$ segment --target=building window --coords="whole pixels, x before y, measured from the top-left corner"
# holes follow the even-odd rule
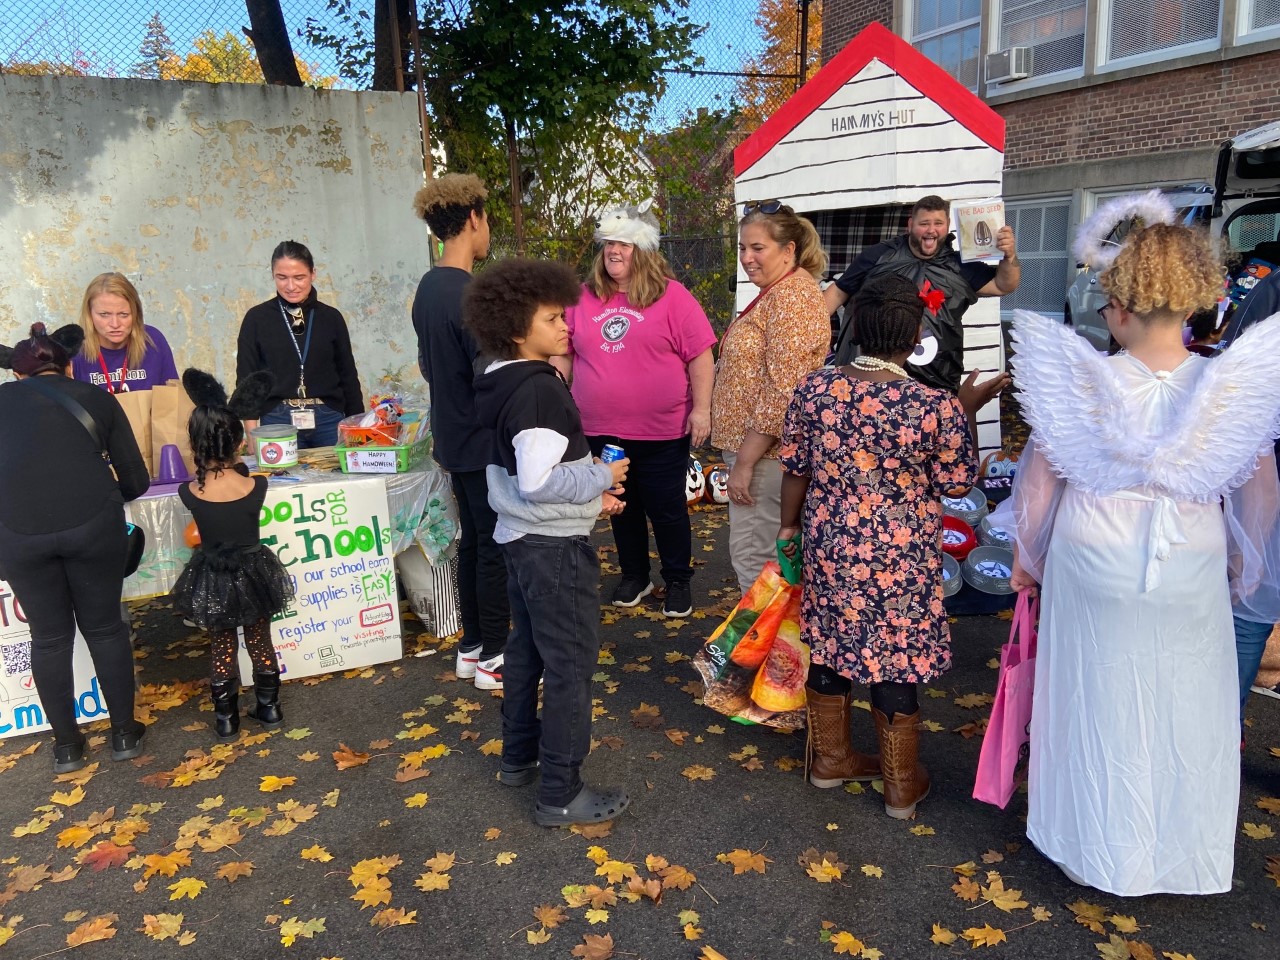
[[[1246,34],[1273,28],[1280,27],[1280,0],[1245,0],[1242,4],[1243,23],[1241,33]]]
[[[1069,70],[1080,70],[1083,66],[1085,23],[1085,0],[1002,0],[1000,11],[999,50],[1014,47],[1029,47],[1033,49],[1032,76],[1036,77]]]
[[[1006,314],[1016,309],[1025,309],[1056,318],[1062,318],[1069,276],[1068,228],[1070,217],[1070,199],[1058,198],[1006,202],[1006,221],[1014,230],[1021,269],[1021,281],[1014,293],[1001,297],[1001,311]]]
[[[1111,0],[1109,30],[1107,44],[1107,60],[1111,61],[1216,39],[1219,34],[1221,4],[1216,0]]]
[[[912,0],[912,43],[915,48],[970,89],[976,92],[978,87],[980,51],[980,28],[981,0]]]

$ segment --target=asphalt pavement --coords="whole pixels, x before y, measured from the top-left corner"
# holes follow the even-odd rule
[[[592,755],[583,771],[591,782],[626,785],[634,801],[600,836],[537,827],[530,818],[535,788],[506,788],[497,782],[500,699],[452,676],[453,650],[407,619],[405,659],[369,669],[284,684],[284,729],[265,736],[248,720],[240,743],[216,749],[206,697],[207,644],[157,600],[135,611],[142,701],[150,721],[146,754],[135,762],[113,763],[98,731],[91,774],[55,782],[49,740],[17,736],[0,745],[0,960],[67,954],[92,958],[540,958],[814,958],[835,954],[901,960],[971,953],[1008,958],[1275,958],[1280,951],[1280,801],[1280,768],[1280,701],[1254,696],[1245,756],[1233,892],[1220,896],[1119,898],[1074,885],[1025,840],[1025,796],[1002,811],[969,798],[981,737],[973,735],[996,683],[992,663],[1010,625],[998,617],[961,617],[953,625],[955,668],[923,697],[922,755],[934,788],[910,823],[887,818],[876,790],[817,790],[802,780],[803,735],[731,723],[697,702],[700,685],[688,659],[736,601],[727,556],[727,523],[722,507],[695,514],[695,615],[681,622],[663,621],[652,598],[631,612],[604,608]],[[596,534],[606,563],[605,597],[617,580],[604,525]],[[859,746],[873,748],[870,714],[854,711]]]

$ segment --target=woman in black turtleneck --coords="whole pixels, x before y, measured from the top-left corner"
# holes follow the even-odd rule
[[[276,385],[260,420],[262,424],[295,424],[299,429],[298,448],[333,446],[337,440],[337,423],[344,417],[363,412],[364,403],[346,323],[340,311],[318,301],[313,287],[315,272],[313,257],[307,247],[290,239],[279,244],[272,253],[272,269],[277,296],[250,309],[244,317],[238,338],[237,380],[260,369],[272,372]],[[252,429],[258,422],[246,421],[246,429]]]

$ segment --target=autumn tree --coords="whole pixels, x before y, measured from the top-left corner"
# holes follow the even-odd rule
[[[209,30],[198,36],[193,43],[193,50],[181,58],[175,57],[161,67],[159,78],[210,82],[264,83],[264,75],[254,50],[250,44],[234,33],[227,31],[220,36]],[[330,88],[337,79],[332,77],[316,77],[309,66],[299,60],[295,66],[304,84],[315,87]]]
[[[760,54],[747,59],[742,68],[744,75],[737,83],[737,100],[742,112],[742,120],[748,129],[755,129],[777,109],[798,87],[800,37],[802,5],[796,0],[761,0],[754,21],[764,40],[764,48]],[[810,53],[804,79],[812,77],[821,66],[815,52],[821,49],[822,0],[813,0],[807,5],[808,21],[808,49]]]
[[[140,58],[131,74],[135,77],[146,79],[161,79],[164,67],[176,58],[176,52],[159,13],[155,12],[148,22],[144,39],[139,51]]]

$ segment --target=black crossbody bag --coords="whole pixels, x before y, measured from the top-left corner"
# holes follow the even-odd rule
[[[38,375],[26,378],[26,382],[47,398],[52,399],[74,416],[90,435],[98,447],[104,461],[110,462],[108,450],[98,424],[82,405],[59,390],[41,381]],[[125,528],[127,544],[125,575],[127,577],[135,573],[141,561],[145,548],[145,535],[142,528],[131,522],[126,522]]]

